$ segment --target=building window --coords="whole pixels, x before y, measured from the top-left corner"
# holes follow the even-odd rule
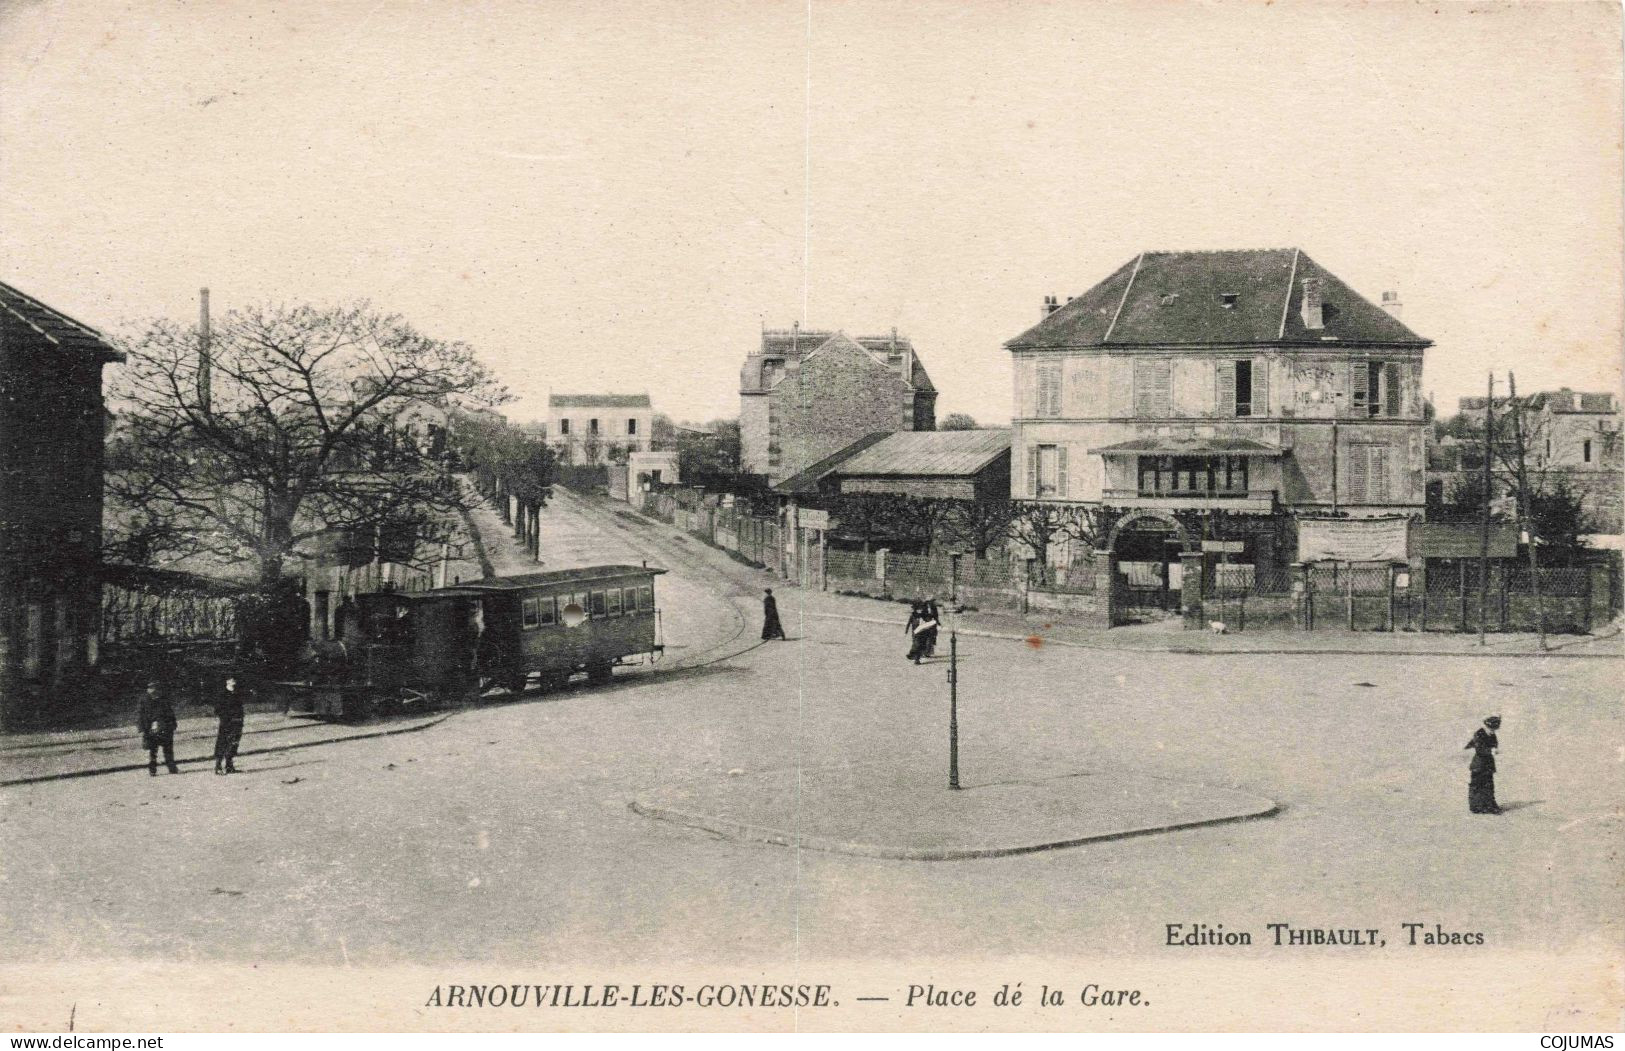
[[[571,422],[569,418],[561,418],[559,421],[559,432],[561,436],[568,436],[571,432],[570,424]]]
[[[589,434],[595,436],[599,434],[599,420],[596,418],[589,418]]]
[[[626,432],[628,436],[637,436],[637,422],[636,418],[629,418],[627,422],[627,430]]]
[[[1220,301],[1223,308],[1229,310],[1235,308],[1239,297],[1237,293],[1220,293]]]
[[[531,598],[522,600],[522,628],[527,629],[533,629],[539,627],[541,622],[540,615],[540,599]]]
[[[782,366],[782,360],[776,359],[768,359],[763,362],[761,372],[762,388],[771,388],[778,378],[778,374]]]
[[[638,589],[638,607],[640,611],[649,611],[654,609],[652,586],[643,586]]]
[[[1028,488],[1036,499],[1063,498],[1067,495],[1067,450],[1065,446],[1047,445],[1036,445],[1029,448],[1028,463]]]
[[[1045,363],[1037,366],[1037,398],[1036,415],[1043,417],[1057,417],[1061,415],[1062,390],[1062,372],[1060,363]]]
[[[1249,459],[1237,456],[1140,456],[1138,460],[1138,488],[1141,496],[1190,496],[1245,497],[1249,491]]]
[[[590,593],[590,615],[596,618],[602,618],[607,614],[606,595],[604,591],[594,591]]]
[[[607,614],[611,617],[618,617],[623,613],[622,591],[618,588],[612,588],[607,590]]]
[[[1357,362],[1352,368],[1351,401],[1354,415],[1374,417],[1384,416],[1397,417],[1401,412],[1401,388],[1398,363],[1377,361]]]
[[[1588,439],[1582,442],[1582,462],[1589,465],[1592,461],[1592,441]]]
[[[536,600],[539,605],[539,624],[544,626],[556,624],[557,620],[556,596],[545,596]]]
[[[1246,417],[1254,415],[1255,405],[1260,415],[1264,414],[1263,368],[1255,370],[1252,359],[1240,359],[1231,361],[1222,361],[1217,366],[1217,397],[1220,416]]]
[[[1171,416],[1171,363],[1166,360],[1154,361],[1136,361],[1134,371],[1134,401],[1135,415],[1141,417],[1166,418]]]
[[[623,607],[626,612],[631,613],[637,609],[637,592],[636,588],[622,588],[623,598]]]

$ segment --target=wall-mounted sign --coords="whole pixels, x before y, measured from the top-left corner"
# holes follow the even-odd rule
[[[823,510],[799,509],[797,513],[797,520],[800,527],[810,529],[825,530],[829,529],[829,513]]]
[[[1202,545],[1203,552],[1240,554],[1244,552],[1244,542],[1239,540],[1218,541],[1214,540],[1203,540]]]

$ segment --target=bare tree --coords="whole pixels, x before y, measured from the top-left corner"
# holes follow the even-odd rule
[[[985,501],[953,501],[942,523],[943,532],[951,541],[971,548],[978,559],[985,558],[989,549],[1002,542],[1009,535],[1016,510],[1012,502],[1006,499]]]
[[[1056,543],[1071,540],[1081,540],[1098,547],[1103,535],[1105,521],[1098,509],[1077,505],[1066,505],[1037,501],[1016,501],[1009,530],[1010,538],[1028,548],[1036,564],[1047,577],[1048,550]]]
[[[215,561],[252,567],[263,599],[276,601],[289,559],[328,556],[342,544],[387,542],[398,556],[411,539],[433,539],[460,504],[460,492],[413,423],[427,407],[445,409],[450,398],[493,404],[507,397],[466,345],[424,337],[398,316],[381,314],[364,303],[342,307],[262,306],[233,312],[213,325],[209,390],[199,391],[199,332],[167,321],[156,320],[122,343],[129,362],[115,378],[110,401],[118,416],[109,451],[108,493],[115,504],[131,510],[126,538],[149,555],[207,555]]]

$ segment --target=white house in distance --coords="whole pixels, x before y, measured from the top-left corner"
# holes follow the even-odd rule
[[[564,464],[596,464],[625,461],[631,453],[651,451],[653,413],[649,394],[554,394],[550,395],[546,439]]]

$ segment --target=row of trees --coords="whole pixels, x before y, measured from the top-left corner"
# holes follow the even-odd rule
[[[941,542],[984,559],[991,550],[1013,543],[1027,549],[1036,560],[1043,562],[1053,544],[1078,540],[1095,547],[1104,542],[1112,517],[1099,508],[1065,507],[1039,502],[1006,500],[974,501],[917,498],[893,494],[843,494],[832,502],[830,512],[837,538],[862,545],[865,551],[882,546],[924,551]]]

